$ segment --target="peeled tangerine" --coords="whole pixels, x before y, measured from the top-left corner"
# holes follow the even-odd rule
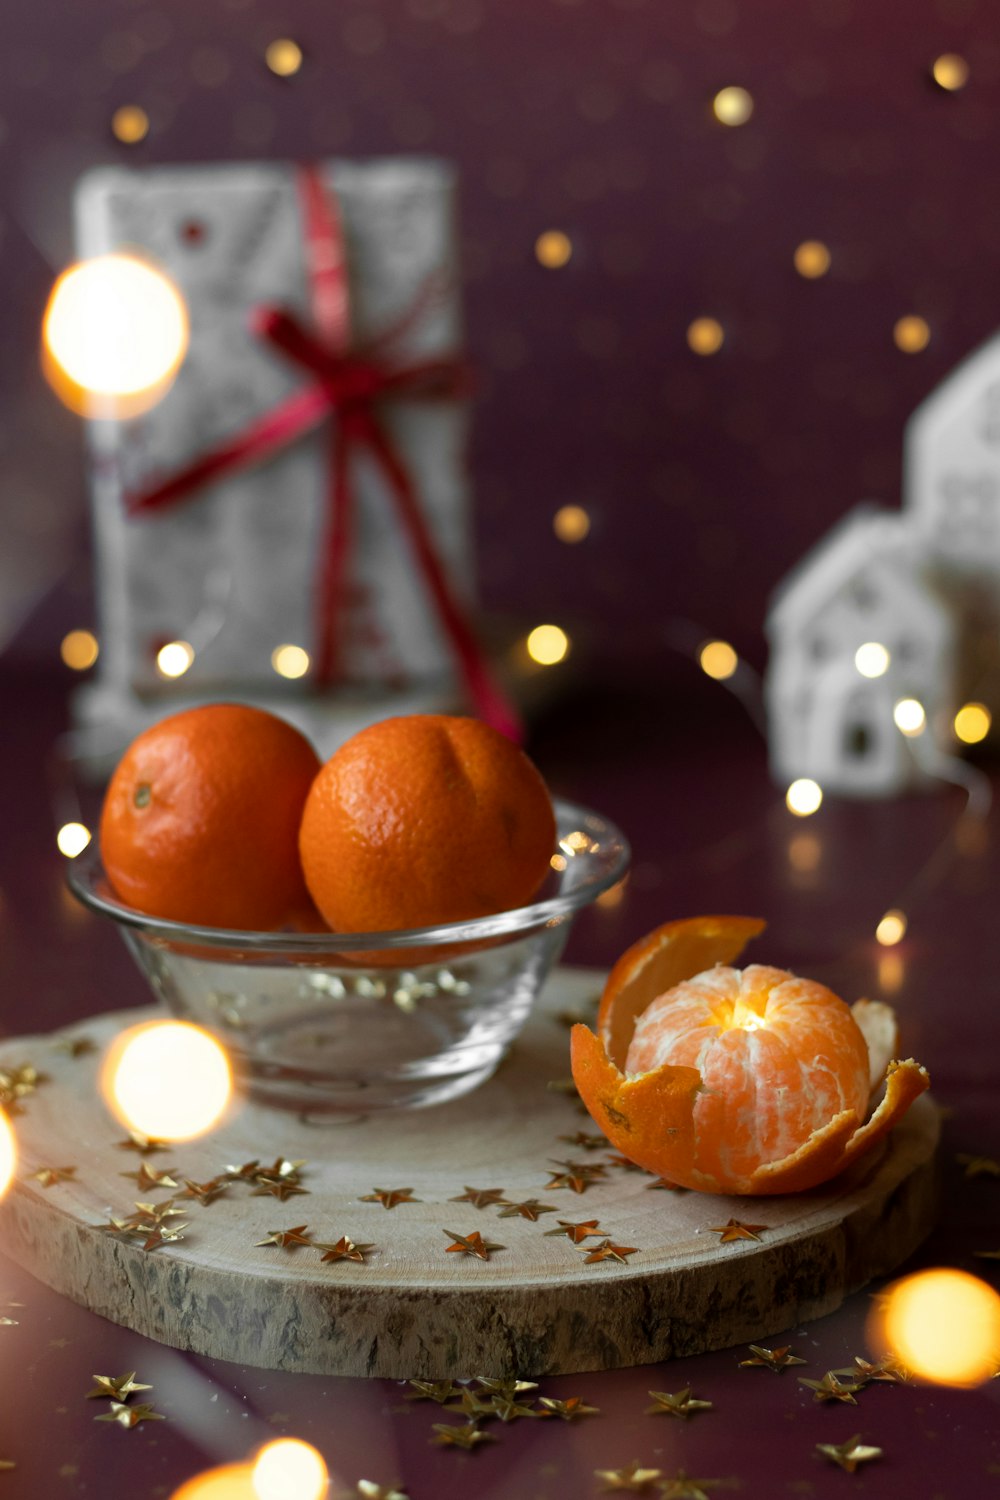
[[[765,923],[751,918],[703,917],[665,924],[626,952],[612,970],[601,1001],[596,1034],[582,1024],[572,1028],[572,1069],[577,1088],[591,1114],[613,1144],[635,1163],[681,1186],[702,1191],[737,1194],[779,1194],[811,1188],[837,1175],[886,1133],[930,1082],[926,1071],[914,1061],[890,1061],[896,1044],[895,1018],[890,1006],[861,999],[851,1008],[823,985],[765,965],[731,968],[747,941],[761,932]],[[870,1104],[885,1083],[884,1095],[869,1116]]]

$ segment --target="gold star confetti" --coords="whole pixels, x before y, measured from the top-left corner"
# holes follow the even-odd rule
[[[96,1045],[90,1037],[82,1036],[80,1037],[65,1037],[56,1043],[53,1050],[74,1059],[94,1053],[97,1049]]]
[[[348,1236],[344,1236],[334,1244],[315,1242],[315,1247],[325,1252],[321,1258],[324,1263],[346,1260],[364,1264],[366,1255],[376,1250],[375,1244],[356,1244]]]
[[[455,1446],[467,1450],[472,1450],[483,1443],[496,1441],[491,1435],[478,1429],[472,1422],[458,1425],[438,1423],[432,1425],[436,1435],[430,1442],[442,1446]]]
[[[174,1149],[170,1144],[136,1131],[130,1130],[124,1140],[115,1143],[116,1147],[123,1150],[133,1150],[144,1156]]]
[[[502,1245],[484,1241],[480,1233],[476,1230],[466,1237],[446,1229],[442,1231],[454,1242],[446,1247],[445,1253],[456,1253],[465,1254],[483,1260],[488,1260],[491,1252],[498,1251],[507,1248]]]
[[[308,1164],[305,1158],[293,1161],[278,1157],[271,1167],[258,1167],[254,1175],[257,1180],[270,1180],[274,1181],[285,1180],[297,1181],[302,1167]]]
[[[791,1353],[791,1346],[781,1346],[771,1349],[761,1346],[749,1345],[752,1357],[740,1361],[740,1367],[766,1367],[778,1373],[789,1366],[806,1364],[807,1361]]]
[[[877,1447],[861,1445],[860,1434],[856,1434],[843,1443],[837,1445],[820,1443],[815,1446],[819,1452],[848,1472],[853,1474],[860,1464],[872,1461],[882,1456],[883,1450]]]
[[[412,1198],[413,1189],[409,1187],[394,1189],[383,1189],[375,1187],[371,1194],[363,1196],[360,1201],[365,1202],[380,1202],[385,1209],[389,1210],[400,1204],[422,1201]]]
[[[798,1377],[799,1382],[813,1391],[815,1401],[824,1402],[831,1400],[856,1405],[855,1393],[864,1387],[856,1381],[842,1381],[834,1371],[828,1371],[819,1382],[805,1377]]]
[[[653,1399],[654,1405],[645,1409],[646,1414],[665,1414],[684,1419],[698,1411],[713,1409],[713,1403],[693,1397],[689,1386],[675,1394],[650,1390],[649,1394]]]
[[[374,1481],[361,1478],[356,1485],[357,1493],[361,1500],[409,1500],[408,1496],[394,1485],[383,1486]]]
[[[538,1383],[510,1378],[504,1379],[497,1379],[478,1377],[475,1382],[481,1391],[506,1401],[511,1401],[517,1396],[538,1389]]]
[[[626,1491],[640,1493],[646,1490],[662,1477],[662,1471],[658,1469],[648,1469],[640,1467],[638,1460],[634,1460],[624,1468],[616,1470],[594,1470],[595,1477],[603,1482],[603,1490],[621,1492]]]
[[[460,1395],[458,1388],[452,1380],[433,1382],[414,1380],[410,1380],[411,1392],[407,1393],[405,1399],[414,1402],[427,1400],[442,1405]]]
[[[629,1247],[613,1244],[610,1239],[604,1239],[599,1245],[584,1255],[584,1263],[588,1264],[612,1260],[624,1264],[627,1257],[637,1252],[637,1247]]]
[[[559,1140],[586,1151],[592,1151],[606,1148],[608,1144],[607,1138],[600,1134],[591,1133],[580,1131],[573,1135],[559,1135]]]
[[[470,1202],[478,1209],[483,1209],[504,1202],[504,1188],[479,1189],[465,1185],[463,1194],[448,1200],[452,1202]]]
[[[313,1241],[306,1231],[308,1226],[304,1224],[287,1230],[271,1231],[264,1240],[255,1243],[254,1247],[275,1246],[292,1251],[303,1245],[312,1245]]]
[[[141,1191],[148,1191],[156,1189],[169,1189],[179,1187],[178,1182],[169,1174],[177,1168],[166,1169],[160,1172],[148,1165],[143,1159],[135,1172],[122,1172],[120,1176],[134,1180]]]
[[[494,1403],[494,1398],[484,1399],[482,1394],[467,1388],[461,1391],[456,1405],[449,1405],[445,1410],[457,1412],[461,1411],[471,1423],[482,1419],[489,1419],[495,1416]]]
[[[176,1206],[175,1200],[171,1198],[159,1204],[145,1201],[136,1201],[135,1205],[137,1213],[126,1221],[128,1227],[141,1230],[152,1225],[156,1225],[171,1217],[183,1217],[187,1210]]]
[[[179,1195],[186,1199],[197,1199],[202,1206],[208,1206],[217,1198],[227,1192],[229,1184],[216,1177],[204,1183],[198,1183],[184,1178],[184,1191]]]
[[[46,1166],[31,1174],[31,1180],[40,1182],[44,1188],[49,1188],[60,1183],[74,1180],[78,1170],[77,1166],[68,1166],[56,1167]]]
[[[542,1409],[537,1415],[557,1417],[568,1422],[572,1422],[585,1416],[599,1414],[600,1409],[586,1404],[582,1397],[575,1396],[562,1400],[545,1397],[539,1398],[539,1405]]]
[[[184,1239],[183,1231],[188,1227],[186,1223],[182,1223],[166,1228],[158,1221],[150,1230],[141,1247],[144,1252],[149,1252],[155,1250],[165,1243],[173,1243]]]
[[[118,1377],[110,1377],[96,1374],[92,1376],[95,1386],[85,1394],[87,1399],[100,1398],[110,1398],[121,1403],[125,1402],[129,1395],[139,1391],[150,1390],[152,1386],[140,1383],[135,1380],[136,1372],[134,1370]]]
[[[0,1095],[5,1095],[16,1100],[30,1095],[41,1085],[49,1081],[48,1076],[38,1070],[30,1063],[0,1069]]]
[[[557,1162],[554,1164],[564,1169],[558,1173],[550,1173],[550,1181],[545,1185],[547,1189],[568,1189],[578,1194],[582,1194],[605,1174],[606,1169],[603,1165],[596,1163]]]
[[[589,1237],[602,1238],[602,1232],[599,1227],[599,1220],[576,1222],[558,1220],[559,1228],[544,1232],[546,1237],[565,1236],[575,1244],[580,1244]]]
[[[254,1181],[260,1166],[259,1160],[254,1160],[241,1166],[233,1164],[226,1165],[223,1170],[223,1175],[230,1180]]]
[[[1000,1162],[988,1157],[975,1155],[959,1154],[956,1159],[964,1168],[964,1176],[971,1179],[985,1176],[1000,1177]]]
[[[535,1418],[540,1414],[528,1404],[519,1402],[512,1398],[508,1399],[498,1396],[492,1396],[491,1403],[492,1414],[505,1424],[522,1418]]]
[[[647,1185],[646,1190],[664,1190],[682,1194],[688,1192],[689,1190],[676,1183],[661,1177]]]
[[[519,1216],[535,1223],[543,1213],[556,1212],[556,1207],[540,1203],[535,1197],[518,1203],[510,1202],[503,1207],[498,1216],[502,1218]]]
[[[119,1401],[112,1401],[110,1410],[96,1417],[94,1421],[107,1422],[114,1422],[128,1429],[134,1428],[145,1421],[165,1420],[163,1415],[155,1411],[150,1404],[142,1403],[131,1406]]]
[[[709,1226],[710,1231],[720,1234],[720,1240],[722,1244],[744,1239],[759,1241],[767,1226],[760,1224],[749,1224],[730,1218],[724,1226]]]
[[[694,1479],[687,1475],[684,1470],[679,1470],[673,1479],[667,1479],[661,1487],[661,1495],[667,1500],[709,1500],[707,1490],[717,1488],[721,1482],[713,1479]]]
[[[888,1355],[876,1362],[870,1362],[860,1356],[855,1356],[852,1367],[832,1371],[834,1375],[851,1377],[862,1386],[870,1382],[899,1384],[907,1382],[910,1378],[907,1370],[895,1357]]]
[[[0,1326],[19,1326],[19,1321],[5,1316],[0,1316]]]
[[[297,1181],[268,1178],[258,1178],[258,1185],[253,1189],[252,1196],[272,1196],[283,1202],[292,1196],[308,1194],[309,1190],[299,1185]]]

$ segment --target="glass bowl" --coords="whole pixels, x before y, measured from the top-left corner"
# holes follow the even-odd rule
[[[243,1084],[265,1102],[311,1115],[428,1106],[456,1098],[483,1083],[496,1069],[563,948],[575,914],[623,877],[630,861],[627,841],[613,824],[591,811],[556,799],[557,841],[550,874],[535,904],[475,920],[413,930],[357,934],[321,932],[236,932],[155,919],[123,904],[113,895],[95,849],[68,866],[69,887],[86,907],[114,920],[155,995],[174,1015],[206,1027],[223,1043]]]

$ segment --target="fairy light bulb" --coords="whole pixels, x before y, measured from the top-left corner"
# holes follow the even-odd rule
[[[793,814],[800,817],[809,816],[817,812],[823,801],[823,792],[818,783],[810,778],[798,778],[791,783],[786,792],[786,805]]]
[[[875,679],[885,674],[889,667],[891,659],[888,649],[879,642],[867,642],[858,647],[854,658],[857,671],[863,676],[870,679]]]
[[[737,669],[739,658],[734,648],[725,640],[712,640],[704,644],[699,651],[699,664],[703,672],[714,680],[723,681],[732,677]]]
[[[230,1464],[202,1472],[185,1483],[171,1495],[170,1500],[259,1500],[252,1483],[253,1470],[251,1464]]]
[[[64,664],[73,670],[82,671],[89,669],[97,660],[99,653],[99,645],[96,637],[91,631],[84,629],[76,629],[67,633],[63,638],[60,645],[60,655]]]
[[[905,935],[907,928],[907,919],[904,912],[899,909],[891,909],[882,917],[877,926],[875,936],[880,945],[887,947],[892,947],[899,943]]]
[[[903,734],[909,737],[916,737],[923,733],[926,726],[926,713],[922,705],[918,700],[912,698],[900,699],[894,706],[893,713],[893,719],[896,726]]]
[[[175,285],[152,264],[127,254],[108,254],[73,265],[58,278],[48,302],[42,326],[43,362],[48,379],[64,403],[81,414],[93,417],[130,417],[148,409],[162,397],[183,361],[188,342],[188,319],[185,303]]]
[[[293,644],[285,644],[276,647],[271,656],[271,664],[276,674],[291,680],[302,678],[308,673],[310,665],[310,655],[303,647]]]
[[[553,531],[559,540],[568,544],[575,544],[584,540],[590,532],[591,524],[589,514],[583,507],[573,504],[568,504],[559,508],[553,518]]]
[[[909,1372],[935,1384],[971,1388],[991,1378],[1000,1366],[1000,1295],[990,1286],[970,1273],[941,1267],[908,1276],[889,1289],[882,1307],[874,1315],[869,1332],[874,1350],[888,1350]]]
[[[326,1493],[329,1479],[327,1467],[320,1453],[308,1443],[294,1438],[276,1440],[264,1446],[253,1465],[252,1476],[253,1491],[258,1500],[321,1500]]]
[[[818,279],[826,275],[831,265],[831,255],[829,249],[823,242],[816,240],[808,240],[800,243],[795,250],[793,259],[796,272],[804,279]]]
[[[746,123],[753,113],[754,103],[752,95],[744,87],[732,85],[723,88],[715,94],[712,103],[712,110],[715,117],[720,123],[729,127],[739,127]]]
[[[569,236],[562,231],[556,230],[548,230],[539,235],[535,243],[535,254],[539,264],[548,269],[558,269],[564,267],[572,257],[573,247]]]
[[[90,830],[83,824],[79,822],[68,822],[60,827],[56,836],[56,843],[60,853],[69,859],[75,859],[87,848],[91,841],[92,836]]]
[[[703,357],[710,356],[716,353],[722,348],[725,337],[723,326],[713,317],[698,317],[689,324],[686,336],[688,345],[692,352]]]
[[[195,651],[188,642],[178,640],[167,643],[158,650],[156,658],[157,669],[162,676],[172,679],[180,677],[188,671],[195,659]]]
[[[932,66],[932,75],[935,82],[940,88],[948,92],[955,92],[960,90],[967,84],[970,74],[969,62],[961,55],[956,53],[946,53],[937,57]]]
[[[971,701],[960,708],[954,718],[954,730],[958,739],[965,744],[978,744],[986,738],[991,728],[992,717],[988,708],[983,704]]]
[[[292,38],[278,38],[271,42],[265,50],[265,62],[271,72],[280,77],[292,77],[301,69],[304,60],[301,47]]]
[[[570,648],[569,636],[560,627],[550,624],[543,624],[535,627],[528,635],[526,645],[529,656],[538,664],[547,666],[557,664],[567,656]]]
[[[893,331],[894,342],[901,352],[915,354],[923,351],[930,342],[931,334],[930,326],[924,318],[918,315],[910,314],[902,317],[895,323]]]
[[[228,1058],[219,1043],[205,1031],[189,1022],[155,1021],[122,1032],[110,1050],[102,1072],[102,1088],[109,1106],[126,1127],[150,1137],[171,1141],[187,1141],[207,1133],[219,1122],[232,1097],[232,1076]]]
[[[2,1198],[13,1178],[17,1158],[15,1137],[11,1126],[4,1112],[0,1108],[0,1198]]]

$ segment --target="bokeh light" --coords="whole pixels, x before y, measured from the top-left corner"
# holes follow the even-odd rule
[[[557,269],[566,265],[571,258],[573,250],[572,241],[563,231],[549,230],[538,236],[535,243],[535,257],[541,265],[550,269]]]
[[[566,657],[570,649],[570,638],[559,626],[551,624],[541,624],[532,629],[526,640],[526,648],[531,659],[541,665],[555,665]]]
[[[326,1465],[320,1453],[308,1443],[294,1438],[274,1440],[262,1448],[253,1466],[252,1479],[254,1493],[258,1500],[321,1500],[327,1490],[329,1477]]]
[[[799,244],[794,253],[794,266],[797,273],[805,279],[819,279],[830,270],[831,258],[829,249],[823,242],[816,240],[808,240]]]
[[[301,47],[291,38],[278,38],[271,42],[265,50],[265,62],[270,71],[280,77],[291,77],[302,68],[303,54]]]
[[[79,856],[87,847],[91,841],[91,832],[83,823],[72,821],[60,826],[56,836],[56,842],[59,850],[66,858],[73,859]]]
[[[888,1350],[911,1374],[937,1384],[971,1388],[991,1378],[1000,1366],[1000,1294],[980,1279],[960,1270],[941,1268],[911,1274],[889,1288],[869,1323],[869,1339],[878,1356]]]
[[[13,1130],[5,1113],[0,1109],[0,1198],[4,1195],[13,1178],[17,1160],[16,1145]]]
[[[992,718],[990,711],[983,703],[971,702],[963,705],[956,714],[954,720],[954,730],[958,739],[965,744],[978,744],[986,738],[991,728]]]
[[[158,1139],[178,1142],[193,1139],[212,1129],[224,1114],[232,1094],[232,1076],[228,1058],[219,1043],[202,1029],[190,1023],[177,1021],[153,1021],[122,1032],[109,1050],[102,1072],[102,1091],[112,1111],[129,1128]]]
[[[310,657],[307,651],[299,645],[285,644],[276,647],[271,656],[272,667],[277,674],[288,679],[300,679],[308,673],[310,665]]]
[[[939,87],[948,92],[960,91],[967,84],[970,74],[968,61],[962,55],[955,53],[945,53],[936,58],[932,66],[932,77]]]
[[[149,134],[150,123],[148,115],[144,109],[136,105],[124,105],[115,110],[111,122],[112,133],[118,141],[124,144],[138,144]]]
[[[723,682],[733,676],[738,666],[739,658],[734,648],[726,641],[719,639],[705,642],[699,650],[699,664],[702,670],[709,677]]]
[[[257,1500],[252,1481],[252,1464],[230,1464],[203,1472],[188,1481],[172,1494],[169,1500]]]
[[[726,126],[737,127],[746,123],[753,113],[754,103],[752,96],[745,88],[736,85],[724,87],[716,93],[712,102],[712,111],[718,121]]]
[[[699,317],[689,324],[686,336],[688,345],[692,352],[702,356],[709,356],[719,351],[724,343],[725,335],[723,327],[716,319],[709,317]]]
[[[923,317],[911,314],[902,317],[894,324],[893,335],[895,344],[902,352],[913,354],[920,352],[926,348],[930,340],[931,334],[929,325]]]
[[[899,730],[909,737],[916,737],[923,733],[926,726],[926,713],[919,700],[912,698],[905,698],[900,700],[894,705],[893,714],[893,720]]]
[[[96,637],[91,631],[84,629],[76,629],[67,633],[62,640],[60,646],[60,655],[64,664],[74,670],[83,671],[95,664],[99,654],[99,645]]]
[[[147,409],[163,396],[185,356],[188,340],[188,321],[185,303],[174,284],[150,263],[125,254],[111,254],[84,261],[66,270],[55,283],[43,320],[43,351],[46,374],[58,395],[72,409],[90,416],[134,416]]]
[[[584,540],[591,530],[591,523],[589,515],[583,507],[572,503],[559,508],[553,518],[553,531],[558,539],[568,544],[578,543]]]
[[[812,833],[799,833],[790,840],[787,850],[790,865],[798,874],[810,874],[818,868],[822,852],[821,841]]]
[[[176,678],[182,676],[188,671],[195,658],[195,651],[188,642],[178,640],[170,642],[161,647],[157,653],[156,662],[158,670],[165,678]]]
[[[885,913],[877,925],[875,936],[880,945],[887,947],[892,947],[899,943],[905,935],[907,928],[907,919],[904,912],[899,909],[891,909]]]
[[[858,647],[855,653],[855,665],[857,670],[862,676],[872,679],[877,678],[885,674],[889,667],[891,658],[888,650],[883,644],[876,642],[867,642]]]
[[[813,815],[822,804],[823,793],[819,784],[811,778],[798,778],[791,783],[786,792],[786,804],[789,810],[797,816],[803,817]]]

